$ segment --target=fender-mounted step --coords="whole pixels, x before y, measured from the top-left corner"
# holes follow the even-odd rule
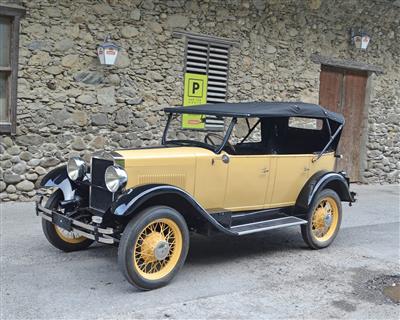
[[[285,217],[263,221],[241,224],[232,226],[228,230],[239,235],[243,235],[260,232],[275,229],[304,224],[308,222],[305,220],[297,217],[291,216]]]

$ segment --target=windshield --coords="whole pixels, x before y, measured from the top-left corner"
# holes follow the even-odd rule
[[[223,146],[225,138],[229,130],[229,125],[232,119],[231,118],[219,119],[215,119],[211,120],[203,118],[205,128],[203,129],[182,128],[182,114],[173,114],[164,134],[163,145],[196,146],[206,148],[215,152]],[[213,123],[212,128],[207,126],[208,122]],[[214,125],[218,122],[221,125]]]

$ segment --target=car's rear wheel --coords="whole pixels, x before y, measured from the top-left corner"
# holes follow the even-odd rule
[[[310,207],[307,218],[308,222],[307,224],[301,226],[301,231],[304,241],[313,249],[319,249],[327,247],[333,242],[339,231],[342,217],[342,212],[341,201],[337,193],[330,189],[325,189],[317,194]]]
[[[133,285],[142,290],[149,290],[158,288],[163,286],[170,282],[183,265],[186,258],[189,246],[189,232],[185,221],[181,214],[172,208],[163,206],[156,206],[145,209],[129,222],[124,231],[119,245],[118,256],[118,263],[126,279]]]
[[[61,228],[55,225],[51,222],[44,219],[42,219],[42,228],[45,235],[48,241],[55,247],[63,251],[68,252],[82,250],[88,248],[94,241],[79,235],[75,232],[71,231],[71,232]],[[63,199],[63,195],[61,191],[57,189],[50,197],[46,203],[45,207],[52,210],[57,210],[59,206],[60,201]]]

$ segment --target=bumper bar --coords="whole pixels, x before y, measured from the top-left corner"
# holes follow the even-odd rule
[[[119,242],[118,239],[113,237],[114,229],[110,228],[102,228],[73,219],[63,215],[59,212],[51,210],[42,206],[40,201],[36,203],[36,214],[44,219],[53,223],[64,229],[71,229],[67,231],[73,231],[80,235],[92,240],[103,243],[109,244],[113,244]],[[59,219],[60,216],[63,219]]]

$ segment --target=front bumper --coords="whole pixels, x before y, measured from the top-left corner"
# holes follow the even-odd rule
[[[60,227],[69,231],[73,231],[87,238],[101,243],[110,244],[118,243],[120,241],[114,237],[114,228],[101,228],[91,224],[84,223],[80,221],[71,218],[64,215],[60,212],[48,209],[42,206],[41,198],[36,204],[36,214],[46,220],[51,222]]]

